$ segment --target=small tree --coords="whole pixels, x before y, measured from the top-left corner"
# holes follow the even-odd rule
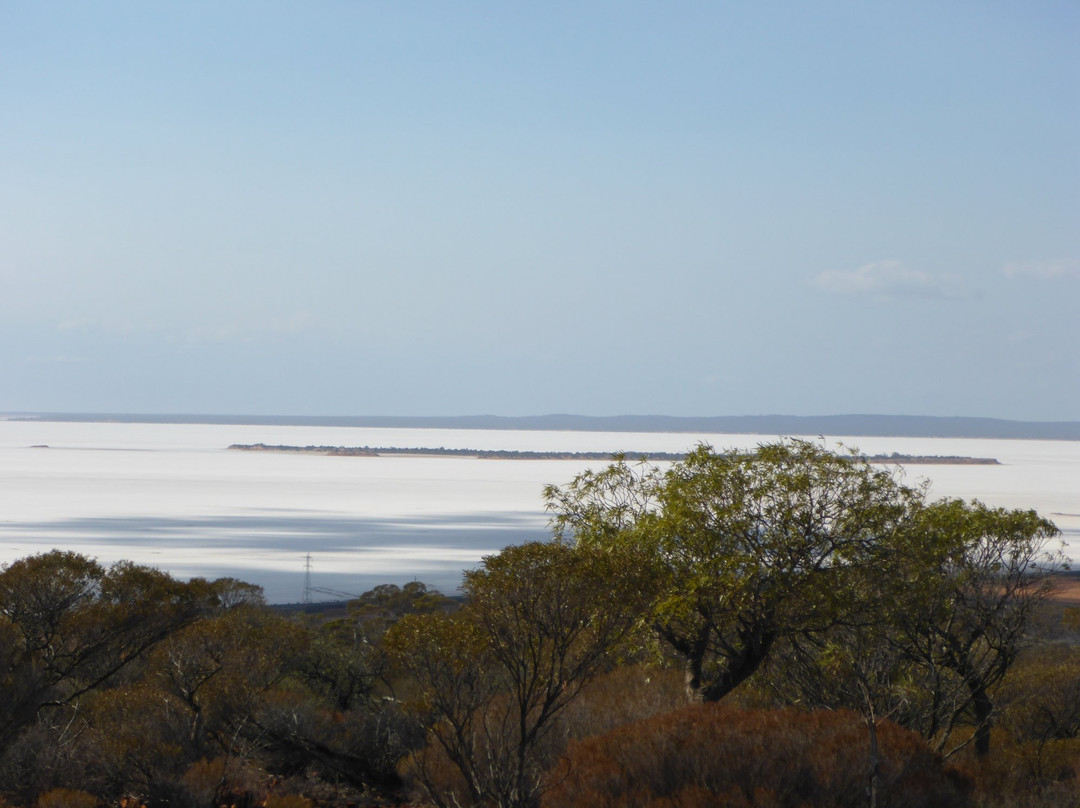
[[[93,560],[71,552],[55,551],[18,560],[0,572],[0,638],[7,646],[4,654],[13,686],[6,695],[7,706],[0,711],[0,751],[44,708],[62,706],[101,686],[171,634],[196,618],[205,605],[197,590],[157,570],[122,561],[107,570]]]
[[[433,782],[430,757],[420,756],[416,763],[433,799],[439,804],[492,804],[507,808],[533,805],[544,788],[543,775],[551,763],[549,739],[560,714],[608,663],[610,654],[635,626],[634,598],[650,585],[646,569],[625,554],[557,543],[528,543],[485,558],[483,568],[465,574],[466,607],[453,616],[434,614],[407,616],[389,631],[387,643],[420,688],[419,703],[430,713],[432,742],[459,773],[461,794],[452,787],[441,789]]]
[[[503,737],[494,737],[486,721],[484,709],[496,696],[500,683],[494,671],[484,639],[473,623],[460,613],[452,615],[434,612],[406,616],[391,628],[385,638],[386,647],[402,670],[410,677],[417,690],[407,704],[429,728],[427,747],[412,756],[411,769],[436,805],[479,804],[493,788],[487,782],[502,770],[484,766],[486,754],[503,746]],[[448,785],[440,760],[442,756],[456,772],[456,782]]]
[[[932,674],[939,689],[932,694],[938,709],[927,734],[936,737],[938,749],[943,749],[957,721],[970,712],[975,729],[973,740],[977,754],[984,755],[990,751],[990,733],[994,709],[992,693],[1028,641],[1036,609],[1051,591],[1052,573],[1063,561],[1062,551],[1051,543],[1060,534],[1055,525],[1032,511],[993,509],[977,502],[944,499],[920,510],[909,531],[900,536],[882,585],[895,606],[888,612],[892,639],[908,658]],[[947,690],[952,685],[962,696],[951,697]]]
[[[943,500],[915,509],[905,528],[874,548],[873,563],[866,567],[853,614],[819,636],[792,637],[784,655],[772,671],[774,689],[811,706],[845,706],[862,710],[867,720],[886,714],[922,734],[943,752],[959,723],[968,719],[975,728],[971,739],[980,755],[989,751],[994,691],[1030,639],[1036,610],[1049,592],[1062,553],[1051,546],[1058,529],[1031,511],[1011,511],[958,500]]]
[[[421,582],[413,581],[402,587],[392,584],[381,584],[348,603],[347,616],[312,624],[312,650],[302,661],[300,674],[309,686],[326,696],[336,710],[346,711],[369,700],[379,684],[385,682],[388,664],[381,640],[390,626],[407,614],[455,610],[457,603]]]
[[[185,746],[192,759],[235,753],[233,747],[243,728],[250,725],[264,702],[266,694],[294,671],[307,648],[307,634],[300,626],[265,609],[254,607],[234,607],[188,626],[159,645],[150,658],[152,680],[186,724]]]

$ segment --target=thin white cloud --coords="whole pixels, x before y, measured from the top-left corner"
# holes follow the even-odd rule
[[[153,322],[109,322],[104,320],[84,319],[73,319],[55,323],[56,331],[69,332],[102,333],[117,336],[123,336],[138,335],[162,331],[161,327]]]
[[[55,355],[35,355],[27,356],[23,361],[27,364],[34,365],[52,365],[75,364],[87,361],[82,356],[72,355],[57,354]]]
[[[1002,269],[1005,275],[1012,278],[1032,278],[1041,280],[1080,279],[1080,260],[1074,259],[1059,259],[1048,261],[1034,261],[1008,264]]]
[[[97,333],[116,337],[156,335],[170,344],[193,344],[241,342],[257,342],[284,338],[326,328],[304,309],[288,316],[248,322],[226,322],[190,325],[180,328],[171,328],[163,324],[148,322],[109,322],[97,320],[68,320],[56,323],[56,330],[63,332]]]
[[[318,324],[309,312],[305,310],[283,318],[271,319],[243,324],[234,322],[212,326],[188,329],[177,339],[189,342],[220,343],[240,341],[245,342],[257,342],[293,336],[318,329]]]
[[[932,275],[923,271],[909,268],[898,261],[890,260],[870,263],[851,271],[831,270],[823,272],[811,279],[811,284],[830,293],[852,295],[863,295],[884,298],[908,297],[950,299],[965,297],[966,293],[959,278],[954,275]]]
[[[171,343],[227,343],[241,339],[252,340],[251,333],[244,334],[240,326],[236,323],[224,323],[220,324],[201,326],[194,326],[179,332],[169,333],[166,339]]]

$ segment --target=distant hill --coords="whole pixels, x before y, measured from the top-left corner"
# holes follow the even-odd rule
[[[433,417],[413,416],[271,416],[247,415],[122,414],[48,413],[12,413],[1,417],[52,421],[335,426],[405,428],[590,431],[704,433],[725,434],[860,436],[1080,440],[1080,421],[1052,422],[1018,421],[991,418],[853,414],[849,415],[807,416],[778,415],[691,417],[649,415],[587,416],[564,414],[512,417],[486,415]]]

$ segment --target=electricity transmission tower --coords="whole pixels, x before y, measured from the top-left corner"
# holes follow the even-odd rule
[[[309,552],[305,557],[305,569],[304,586],[302,601],[303,604],[312,604],[312,593],[332,596],[336,600],[354,600],[360,598],[361,595],[318,587],[312,586],[312,557]]]
[[[312,558],[309,552],[305,557],[305,571],[304,586],[302,600],[303,604],[311,604],[312,585],[311,580]]]

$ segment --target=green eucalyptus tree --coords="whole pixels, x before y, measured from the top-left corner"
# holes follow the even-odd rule
[[[586,547],[631,547],[651,558],[660,579],[658,598],[652,603],[652,624],[657,634],[684,662],[689,697],[707,701],[719,700],[759,669],[779,639],[792,634],[821,631],[841,620],[858,619],[857,604],[865,569],[872,563],[876,547],[902,532],[922,498],[922,491],[903,485],[894,469],[880,469],[853,455],[839,455],[806,440],[784,440],[759,446],[755,451],[716,452],[704,444],[663,473],[649,465],[630,465],[620,459],[601,471],[584,473],[564,487],[548,487],[546,495],[556,533]]]

